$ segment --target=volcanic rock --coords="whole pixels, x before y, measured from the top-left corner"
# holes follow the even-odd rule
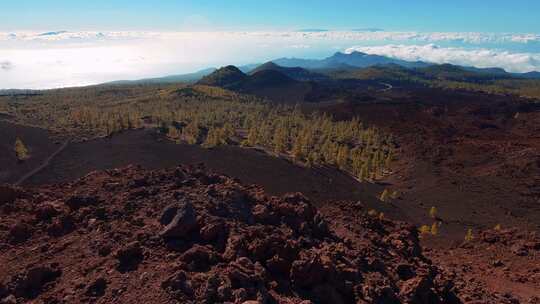
[[[118,260],[118,265],[117,269],[122,272],[135,270],[140,263],[141,263],[144,258],[144,254],[143,250],[138,242],[132,242],[121,248],[117,251],[115,255]]]
[[[27,240],[31,237],[32,231],[31,227],[27,224],[25,223],[19,222],[10,228],[8,237],[9,241],[14,244],[25,242]]]
[[[402,303],[456,303],[455,286],[466,286],[464,281],[434,264],[423,255],[415,228],[403,223],[384,220],[364,214],[356,205],[336,202],[328,205],[333,211],[317,209],[302,194],[292,194],[281,197],[268,197],[259,186],[243,186],[237,180],[214,174],[208,174],[199,168],[179,167],[172,170],[147,171],[130,165],[126,168],[93,173],[78,181],[35,188],[25,194],[25,199],[14,200],[9,216],[0,208],[0,224],[4,227],[12,227],[17,224],[16,217],[22,223],[35,223],[36,227],[24,226],[33,233],[21,233],[26,242],[4,244],[0,253],[0,265],[8,265],[5,272],[0,272],[0,282],[6,282],[4,295],[14,294],[18,298],[35,298],[39,302],[92,302],[99,298],[100,303]],[[144,190],[150,195],[132,196],[134,190]],[[51,209],[50,202],[66,202],[66,207],[60,204]],[[494,298],[480,289],[479,297]],[[524,243],[529,250],[536,245]],[[179,180],[192,182],[178,184]],[[133,182],[142,177],[146,180]],[[47,197],[39,193],[50,193]]]
[[[18,195],[18,193],[17,189],[7,185],[0,185],[0,206],[6,204],[10,204],[14,202]]]
[[[18,297],[32,299],[36,297],[41,293],[43,288],[48,284],[58,279],[62,274],[61,270],[47,266],[38,266],[30,269],[17,277],[12,281],[14,294]]]
[[[180,206],[176,209],[176,213],[170,222],[163,229],[160,234],[164,238],[182,238],[188,236],[197,226],[197,222],[196,213],[191,203],[186,203]],[[171,216],[166,213],[171,213],[174,208],[165,210],[162,216],[161,220],[165,222]]]

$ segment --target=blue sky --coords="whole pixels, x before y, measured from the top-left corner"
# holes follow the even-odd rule
[[[448,1],[426,0],[388,0],[366,1],[356,0],[334,1],[310,0],[199,0],[195,1],[169,0],[154,1],[144,0],[100,0],[86,1],[64,0],[25,0],[9,1],[2,2],[0,13],[0,30],[6,31],[27,30],[177,30],[201,28],[207,30],[255,30],[271,29],[275,30],[311,28],[348,29],[374,27],[389,30],[436,31],[460,31],[526,33],[540,33],[540,0],[458,0]]]
[[[514,72],[540,71],[540,0],[391,0],[348,0],[342,1],[300,0],[107,0],[0,0],[0,88],[48,88],[87,85],[122,79],[136,79],[191,72],[210,67],[217,67],[230,64],[240,65],[261,63],[281,57],[323,58],[336,52],[357,51],[407,60],[481,67],[498,67]],[[300,32],[301,29],[326,29],[330,32]],[[374,27],[385,31],[357,31]]]

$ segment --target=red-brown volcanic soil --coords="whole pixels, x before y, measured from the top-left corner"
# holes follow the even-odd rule
[[[521,303],[538,303],[531,286],[540,291],[537,278],[531,277],[534,265],[538,266],[539,239],[533,235],[522,236],[510,231],[490,232],[477,241],[460,247],[468,254],[478,246],[497,246],[502,249],[508,244],[517,259],[530,261],[526,293],[516,289],[503,293],[498,292],[489,285],[465,276],[451,264],[437,265],[423,255],[416,228],[407,224],[391,221],[368,215],[362,203],[338,202],[326,205],[319,211],[301,194],[291,194],[280,197],[268,197],[259,186],[244,186],[225,176],[207,173],[198,168],[180,167],[170,170],[148,171],[132,167],[92,173],[79,180],[63,184],[23,189],[0,187],[0,299],[5,303],[264,303]],[[503,258],[501,273],[518,274],[505,266],[514,262]],[[460,250],[448,254],[456,259]]]
[[[540,105],[512,96],[491,95],[471,92],[433,89],[418,89],[412,90],[398,89],[378,94],[376,100],[369,102],[353,101],[321,108],[342,120],[357,116],[363,121],[383,128],[396,135],[401,146],[394,167],[395,173],[386,180],[391,188],[401,192],[401,198],[393,203],[400,206],[407,218],[419,225],[431,225],[433,221],[428,214],[432,205],[438,209],[438,216],[443,222],[439,232],[442,236],[437,239],[447,245],[449,240],[462,240],[468,228],[479,229],[491,228],[500,223],[504,227],[517,225],[526,229],[540,229]]]
[[[13,124],[8,122],[0,121],[0,183],[15,183],[27,173],[37,167],[60,146],[56,144],[51,140],[50,133],[43,129]],[[23,142],[29,151],[30,158],[23,162],[18,162],[14,150],[14,146],[16,138],[20,138]]]

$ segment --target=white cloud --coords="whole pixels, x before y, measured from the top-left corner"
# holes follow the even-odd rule
[[[459,42],[476,44],[485,43],[521,43],[540,42],[540,34],[525,33],[521,34],[465,32],[447,32],[379,31],[344,31],[308,32],[288,31],[290,32],[276,31],[232,32],[196,32],[202,35],[219,33],[217,34],[237,36],[266,37],[270,38],[285,37],[296,39],[317,39],[340,40],[371,41],[407,41],[430,42]],[[138,31],[106,31],[102,32],[92,31],[81,31],[31,32],[8,33],[0,33],[0,40],[41,41],[97,40],[108,39],[112,40],[133,39],[141,39],[162,37],[163,38],[179,37],[191,33],[187,32],[160,32]],[[201,16],[192,16],[192,18],[201,24],[209,24],[208,20]]]
[[[0,69],[3,70],[11,70],[13,68],[13,64],[11,62],[7,61],[3,61],[1,62],[0,63]]]
[[[508,51],[484,49],[486,44],[502,47],[510,45],[540,53],[540,35],[531,34],[442,33],[350,31],[308,32],[284,31],[261,31],[243,32],[239,31],[205,32],[95,31],[45,31],[0,32],[0,88],[46,88],[92,84],[121,79],[134,79],[192,72],[199,69],[230,64],[246,64],[262,62],[282,57],[319,58],[330,55],[338,46],[340,51],[347,46],[356,45],[364,51],[411,60],[423,60],[437,62],[446,62],[484,67],[489,66],[502,67],[511,71],[521,71],[540,70],[539,55],[535,53],[513,53]],[[451,48],[437,48],[433,43],[455,46]],[[206,22],[203,17],[192,16],[202,24]],[[465,45],[468,49],[455,47]]]
[[[366,53],[386,56],[411,61],[426,61],[436,63],[449,63],[459,65],[481,67],[500,67],[510,72],[523,72],[536,71],[540,70],[540,53],[514,53],[507,51],[485,49],[483,48],[471,49],[452,47],[440,47],[434,44],[422,45],[397,45],[394,44],[390,45],[362,47],[352,47],[346,50],[346,52],[358,51]]]

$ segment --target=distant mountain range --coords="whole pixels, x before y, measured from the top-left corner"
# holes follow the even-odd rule
[[[264,64],[250,64],[235,68],[243,74],[252,75],[262,70],[271,70],[280,72],[293,80],[302,81],[320,81],[328,79],[327,73],[334,71],[353,71],[373,67],[389,67],[410,69],[411,74],[414,70],[423,69],[422,74],[430,75],[436,77],[442,73],[456,79],[494,79],[509,78],[532,79],[540,79],[540,72],[518,73],[509,73],[500,68],[486,68],[466,67],[448,64],[436,64],[420,61],[408,61],[377,55],[373,55],[355,51],[351,53],[344,53],[338,52],[331,56],[323,59],[280,58]],[[214,68],[209,68],[192,73],[137,80],[125,80],[110,82],[105,84],[165,84],[182,82],[189,83],[194,83],[218,70]]]
[[[328,76],[319,73],[313,72],[303,68],[299,67],[289,67],[281,66],[273,62],[268,62],[261,65],[252,70],[249,74],[254,74],[261,71],[268,70],[277,71],[295,80],[302,81],[318,81],[327,80]]]
[[[299,67],[307,69],[339,69],[362,68],[378,65],[395,64],[405,67],[410,68],[425,67],[433,64],[419,61],[417,62],[411,62],[378,55],[372,55],[356,51],[351,53],[344,53],[338,52],[331,56],[321,60],[315,59],[286,58],[282,58],[271,61],[283,67]]]
[[[124,80],[114,81],[106,83],[107,84],[117,85],[122,84],[164,84],[184,82],[190,83],[195,82],[199,80],[203,77],[212,73],[217,70],[215,68],[210,68],[202,70],[193,73],[165,76],[166,77],[151,78],[136,80]]]
[[[280,67],[272,63],[267,63],[246,74],[238,68],[234,66],[227,66],[219,69],[201,79],[196,83],[200,85],[217,86],[238,92],[251,94],[270,99],[275,101],[295,103],[304,101],[306,94],[312,91],[315,84],[310,82],[296,80],[288,75],[304,78],[313,73],[300,68],[286,68]]]
[[[121,80],[109,82],[105,83],[105,85],[115,85],[138,84],[161,84],[184,83],[194,83],[200,80],[205,76],[209,75],[218,69],[213,67],[205,69],[192,73],[165,76],[163,77],[152,78],[148,78],[136,80]],[[238,69],[245,73],[248,73],[252,70],[259,66],[259,64],[251,64],[242,66],[238,67]]]

